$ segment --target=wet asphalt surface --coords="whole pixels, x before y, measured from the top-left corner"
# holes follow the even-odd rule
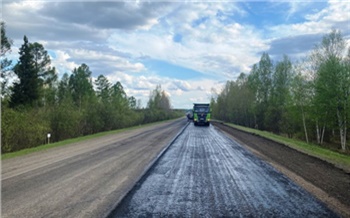
[[[111,213],[108,217],[339,217],[322,203],[268,164],[260,160],[240,145],[212,126],[208,127],[196,127],[191,123],[187,128],[169,148],[166,152]]]

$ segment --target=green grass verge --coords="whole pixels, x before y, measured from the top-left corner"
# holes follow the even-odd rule
[[[335,165],[336,166],[346,170],[346,171],[350,172],[350,156],[345,154],[339,153],[319,146],[315,144],[309,144],[303,141],[298,140],[285,137],[268,132],[249,128],[229,123],[225,123],[225,124],[241,130],[255,134],[272,140],[286,145],[301,152],[308,154],[308,155],[316,157]]]
[[[135,126],[130,127],[122,129],[108,131],[80,137],[69,139],[57,142],[38,146],[37,147],[29,148],[18,151],[2,154],[1,155],[1,159],[3,160],[20,156],[53,148],[83,141],[100,137],[108,135],[115,134],[123,132],[130,130],[132,130],[154,125],[164,123],[173,120],[178,119],[180,118],[176,118],[174,119],[161,121]]]

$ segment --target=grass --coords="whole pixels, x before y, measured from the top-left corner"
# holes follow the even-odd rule
[[[53,148],[67,145],[79,142],[96,138],[108,135],[115,134],[123,132],[130,130],[132,130],[154,125],[166,122],[171,120],[166,120],[164,121],[160,121],[152,123],[135,126],[130,127],[122,129],[108,131],[80,137],[69,139],[57,142],[38,146],[37,147],[29,148],[18,151],[2,154],[1,155],[1,159],[3,160],[16,157],[21,156],[32,153],[42,151]]]
[[[345,170],[350,172],[350,156],[318,146],[319,145],[308,143],[295,139],[293,139],[278,135],[268,132],[249,128],[229,123],[225,123],[225,124],[241,130],[255,134],[272,140],[281,143],[299,151],[303,153],[319,158]]]

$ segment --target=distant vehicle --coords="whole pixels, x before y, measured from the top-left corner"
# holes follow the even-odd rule
[[[193,110],[188,110],[186,113],[186,115],[188,119],[189,120],[193,120]]]
[[[204,125],[208,126],[210,125],[211,113],[210,104],[196,103],[194,103],[193,112],[193,121],[195,126],[200,125]]]

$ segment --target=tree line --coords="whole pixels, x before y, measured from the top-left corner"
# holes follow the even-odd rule
[[[335,149],[346,151],[349,147],[346,141],[348,137],[347,129],[349,125],[350,111],[350,49],[340,31],[333,30],[328,34],[324,35],[322,40],[307,57],[293,64],[286,54],[282,60],[274,63],[268,53],[263,53],[259,62],[253,65],[249,74],[241,73],[235,81],[228,81],[221,92],[212,98],[213,116],[218,119],[244,126],[272,132],[303,140],[325,146],[338,145]]]
[[[37,146],[46,143],[48,132],[51,136],[50,143],[80,136],[163,120],[179,117],[182,113],[171,109],[170,98],[159,85],[150,94],[149,101],[146,108],[141,108],[140,102],[133,95],[128,97],[120,81],[113,84],[101,73],[94,82],[91,77],[92,73],[88,65],[84,63],[69,73],[65,73],[59,80],[55,67],[52,67],[50,57],[42,44],[35,42],[31,44],[25,35],[23,44],[19,50],[19,61],[13,66],[12,61],[5,57],[11,52],[12,40],[6,36],[5,25],[2,21],[1,26],[1,142],[1,151],[5,153]],[[15,74],[18,79],[14,81],[9,81]]]

